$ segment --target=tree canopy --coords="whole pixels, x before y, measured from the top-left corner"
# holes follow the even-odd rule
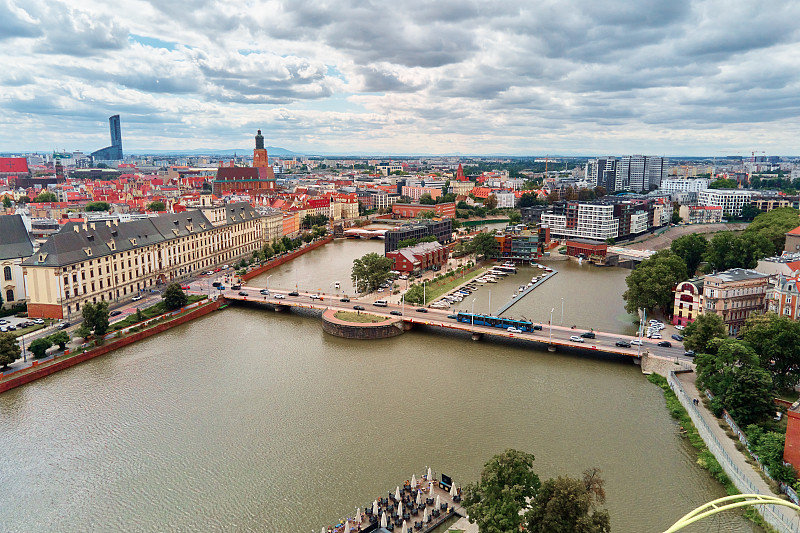
[[[605,509],[596,509],[597,503],[601,503],[594,489],[599,487],[602,492],[602,480],[595,475],[592,484],[587,486],[587,470],[583,480],[561,476],[544,482],[535,498],[531,501],[531,508],[526,515],[527,531],[531,533],[606,533],[610,531],[610,517]]]
[[[722,271],[734,268],[755,268],[759,260],[774,253],[774,245],[765,234],[753,232],[736,235],[731,232],[720,232],[713,237],[709,243],[703,258],[708,264],[708,270]]]
[[[162,201],[154,201],[149,204],[148,203],[147,210],[150,211],[157,212],[161,212],[166,211],[166,206],[164,202]]]
[[[375,290],[390,277],[390,271],[393,263],[391,258],[385,257],[373,252],[363,256],[354,260],[352,269],[351,278],[359,292],[370,292]]]
[[[737,189],[738,185],[737,181],[733,179],[716,179],[709,184],[709,189]]]
[[[474,236],[468,245],[468,251],[486,259],[496,256],[499,252],[499,245],[494,237],[492,233],[480,232]]]
[[[662,250],[657,252],[649,258],[642,261],[626,278],[627,289],[623,295],[626,310],[632,314],[636,314],[639,308],[650,311],[657,307],[668,313],[671,312],[674,298],[673,289],[677,283],[687,278],[686,263],[679,257],[669,250]]]
[[[704,236],[700,234],[693,233],[679,237],[672,242],[669,249],[686,263],[688,277],[694,276],[702,260],[708,246],[708,242]]]
[[[169,310],[173,310],[178,309],[186,305],[188,301],[188,297],[187,296],[178,283],[170,283],[163,292],[162,298],[163,298],[165,307]]]
[[[791,389],[800,382],[800,323],[774,313],[770,312],[764,314],[750,315],[740,333],[744,341],[749,344],[761,359],[761,366],[770,372],[775,385],[779,389]]]
[[[96,303],[85,303],[82,308],[83,326],[89,331],[93,331],[99,337],[103,336],[107,332],[109,324],[109,310],[107,301],[103,301]]]
[[[716,353],[716,346],[711,341],[714,339],[723,339],[727,337],[727,330],[720,316],[714,313],[704,313],[697,316],[695,320],[688,325],[684,331],[684,347],[689,350],[692,350],[699,354],[706,353]]]
[[[35,358],[39,359],[45,357],[47,350],[51,347],[53,343],[46,337],[42,338],[38,338],[32,341],[28,347],[29,351],[33,353]]]
[[[44,191],[35,196],[34,202],[48,203],[57,201],[57,196],[52,192],[48,191]]]
[[[85,211],[90,212],[97,212],[108,211],[110,208],[110,203],[102,201],[92,202],[87,203],[85,207]]]
[[[11,333],[0,333],[0,365],[4,369],[19,358],[21,353],[21,349],[15,336]]]
[[[477,483],[468,485],[464,488],[463,504],[469,515],[471,522],[478,524],[481,533],[505,533],[518,531],[523,521],[522,511],[527,508],[528,500],[536,496],[540,486],[540,480],[533,470],[534,455],[512,449],[508,449],[501,454],[495,456],[485,464]]]
[[[421,195],[419,199],[419,203],[425,205],[434,205],[436,202],[432,197],[430,193],[426,193]]]
[[[785,246],[785,234],[796,227],[800,226],[800,211],[790,207],[784,207],[764,213],[758,214],[745,230],[743,234],[758,234],[766,238],[773,244],[773,248],[768,255],[780,254]]]

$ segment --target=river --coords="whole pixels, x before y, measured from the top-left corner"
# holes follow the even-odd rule
[[[471,342],[467,336],[439,334],[422,330],[380,341],[349,341],[325,335],[317,318],[232,307],[1,395],[0,505],[4,531],[230,531],[287,532],[319,530],[429,466],[463,484],[476,479],[485,460],[509,447],[534,453],[536,470],[542,478],[565,474],[576,476],[592,465],[603,470],[614,532],[659,532],[697,505],[724,495],[723,489],[695,464],[694,454],[665,408],[661,390],[647,382],[637,367],[625,361],[547,353],[512,343]],[[314,285],[346,280],[352,258],[380,248],[383,243],[350,241],[331,244],[305,255],[297,264],[298,278]],[[753,526],[733,513],[687,528],[685,532],[756,531]],[[286,286],[294,277],[294,265],[272,272],[271,286]],[[583,308],[600,316],[607,307],[589,294]],[[566,270],[546,283],[570,285],[570,271]]]

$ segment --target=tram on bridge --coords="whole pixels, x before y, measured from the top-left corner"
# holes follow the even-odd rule
[[[457,321],[477,325],[501,328],[506,329],[509,327],[513,327],[525,332],[532,332],[534,329],[533,323],[529,321],[499,317],[488,315],[459,312],[457,315]]]

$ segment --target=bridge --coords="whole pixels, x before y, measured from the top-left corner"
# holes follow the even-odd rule
[[[615,345],[619,341],[633,342],[637,337],[594,331],[595,338],[582,338],[583,343],[569,339],[587,331],[546,324],[538,324],[542,329],[531,332],[510,332],[505,329],[459,322],[451,311],[393,304],[386,306],[376,306],[370,302],[350,299],[341,295],[318,294],[277,289],[270,289],[270,295],[262,295],[258,287],[242,286],[241,290],[236,291],[228,289],[220,294],[231,304],[248,305],[272,310],[303,309],[322,311],[327,309],[351,311],[355,308],[377,315],[402,320],[408,330],[416,325],[439,329],[460,331],[470,334],[473,340],[478,340],[484,336],[525,341],[550,350],[566,349],[588,353],[599,353],[617,356],[626,356],[638,361],[641,356],[647,353],[663,357],[684,358],[683,349],[679,347],[659,347],[654,340],[642,339],[642,345],[627,347]]]
[[[385,239],[385,234],[388,230],[384,229],[369,230],[358,228],[351,228],[343,231],[344,237],[348,238],[371,239]]]

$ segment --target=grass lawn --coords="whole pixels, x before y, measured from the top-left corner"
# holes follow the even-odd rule
[[[426,284],[426,304],[439,298],[456,287],[461,285],[470,280],[480,276],[487,271],[490,267],[481,267],[463,276],[456,275],[456,277],[448,280],[443,280],[438,282]]]
[[[777,395],[778,398],[794,403],[793,402],[797,401],[800,396],[797,390],[782,390]]]
[[[337,311],[334,315],[337,319],[348,322],[359,323],[378,323],[388,320],[384,317],[366,313],[358,313],[347,311]]]
[[[42,329],[50,325],[50,321],[48,321],[44,324],[35,324],[32,326],[21,329],[17,329],[16,331],[12,332],[16,338],[26,334]]]

